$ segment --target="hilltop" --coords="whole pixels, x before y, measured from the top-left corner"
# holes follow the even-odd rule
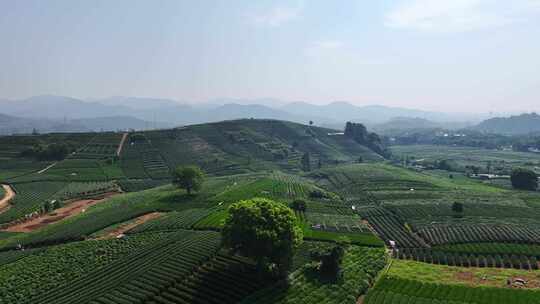
[[[151,152],[166,166],[163,173],[179,165],[190,164],[196,164],[200,166],[207,172],[218,174],[251,172],[263,168],[279,168],[287,170],[301,170],[301,159],[305,154],[309,154],[312,168],[330,163],[355,161],[360,157],[366,160],[379,160],[383,158],[366,146],[350,138],[345,137],[343,133],[335,130],[278,120],[241,119],[221,122],[194,125],[172,129],[130,133],[123,155],[124,159],[140,158]],[[147,172],[139,176],[135,174],[134,178],[145,178],[153,175]]]
[[[39,135],[9,136],[2,137],[2,152],[0,156],[0,181],[14,186],[18,194],[28,191],[33,194],[26,197],[19,195],[10,209],[0,213],[0,226],[42,209],[43,199],[57,195],[64,196],[64,188],[70,198],[78,193],[107,192],[119,187],[126,191],[137,191],[170,183],[171,173],[176,167],[183,165],[198,165],[209,176],[229,176],[237,174],[248,174],[280,170],[289,173],[299,174],[339,164],[357,162],[360,158],[365,162],[382,160],[384,149],[377,135],[369,132],[361,125],[355,125],[354,136],[348,136],[346,132],[277,120],[242,119],[167,129],[149,131],[81,133],[55,133]]]
[[[180,165],[198,165],[210,174],[220,175],[278,169],[293,171],[298,171],[302,169],[301,158],[309,154],[310,166],[314,168],[331,164],[356,161],[360,158],[367,161],[382,160],[380,142],[378,137],[364,129],[365,135],[358,134],[364,141],[348,137],[342,131],[300,124],[286,121],[265,119],[242,119],[210,123],[200,124],[168,129],[125,132],[125,141],[121,141],[123,133],[106,132],[66,133],[18,136],[6,136],[1,139],[6,144],[3,153],[9,157],[6,161],[18,162],[29,161],[19,156],[31,147],[59,144],[66,144],[70,159],[93,159],[104,161],[119,158],[115,166],[120,166],[122,170],[121,179],[169,179],[171,170]],[[119,145],[121,153],[116,155]]]

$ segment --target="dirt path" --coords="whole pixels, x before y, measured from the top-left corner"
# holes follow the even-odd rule
[[[52,163],[52,164],[37,172],[38,174],[42,174],[43,173],[57,164],[57,162],[56,162]]]
[[[128,133],[126,133],[128,132],[124,133],[117,149],[116,155],[119,157],[121,153],[125,140],[127,139]]]
[[[157,212],[153,212],[141,216],[127,222],[118,226],[111,230],[106,232],[105,234],[96,238],[96,240],[109,239],[114,238],[148,221],[162,216],[164,213]]]
[[[10,206],[9,202],[15,197],[15,193],[9,185],[2,185],[3,189],[4,189],[5,193],[4,197],[0,199],[0,213],[5,211],[9,209],[11,207]]]
[[[540,288],[540,275],[535,271],[516,271],[516,273],[512,275],[502,275],[497,272],[497,268],[482,268],[482,272],[473,273],[472,271],[460,271],[453,274],[452,279],[458,282],[471,286],[490,286],[502,288],[536,289]],[[506,285],[509,278],[513,283],[518,278],[527,282],[523,285],[512,284],[511,286]]]
[[[27,221],[21,223],[17,223],[8,227],[3,231],[18,232],[30,232],[41,228],[67,218],[74,216],[83,212],[89,207],[102,202],[112,196],[119,194],[119,193],[114,192],[112,193],[106,193],[100,196],[100,198],[94,199],[85,199],[72,202],[48,214],[33,218]]]

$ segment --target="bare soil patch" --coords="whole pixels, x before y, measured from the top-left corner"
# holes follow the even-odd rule
[[[99,198],[77,200],[67,204],[67,205],[58,209],[51,213],[32,218],[27,221],[14,224],[3,230],[13,232],[30,232],[41,228],[48,225],[76,215],[81,213],[91,206],[95,205],[104,201],[110,197],[120,193],[115,192],[110,192],[99,196]]]
[[[194,152],[198,152],[205,151],[208,149],[209,149],[209,145],[208,142],[207,142],[201,138],[198,137],[196,138],[190,142],[191,148]]]
[[[4,197],[0,199],[0,213],[1,213],[8,210],[10,207],[10,206],[9,202],[15,197],[15,193],[9,185],[2,185],[3,189],[4,189],[5,193]]]

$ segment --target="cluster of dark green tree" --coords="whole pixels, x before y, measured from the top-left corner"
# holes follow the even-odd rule
[[[365,126],[361,123],[357,123],[347,122],[345,128],[344,135],[347,137],[352,139],[358,143],[364,145],[368,147],[376,153],[386,158],[390,156],[390,153],[383,143],[380,137],[375,133],[368,132]]]
[[[310,256],[314,261],[318,262],[316,266],[319,272],[322,279],[329,281],[337,281],[341,277],[342,273],[341,269],[341,265],[345,251],[346,243],[340,242],[330,247],[326,247],[316,248],[310,251]]]
[[[285,278],[292,264],[292,258],[295,250],[302,242],[303,234],[299,223],[292,210],[282,203],[263,198],[256,198],[237,202],[229,207],[229,214],[222,232],[224,245],[233,252],[252,258],[256,261],[260,273],[264,276],[281,279]],[[350,243],[347,239],[333,245],[313,249],[310,253],[311,258],[315,261],[314,268],[318,270],[321,280],[334,282],[341,277],[341,265],[346,248]],[[305,201],[297,200],[291,205],[298,211],[305,210]]]
[[[21,157],[25,157],[34,158],[38,160],[56,160],[56,161],[64,159],[66,156],[74,150],[73,147],[63,143],[54,143],[50,144],[37,144],[28,149],[22,151],[20,154]]]
[[[517,189],[535,191],[538,189],[538,178],[537,174],[533,171],[528,169],[522,168],[517,168],[512,171],[511,178],[511,182],[513,187]]]

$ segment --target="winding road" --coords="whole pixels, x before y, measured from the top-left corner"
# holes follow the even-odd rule
[[[52,163],[52,164],[37,172],[38,174],[42,174],[43,173],[57,164],[57,162],[56,162]]]
[[[128,133],[125,133],[123,134],[118,147],[117,150],[116,155],[119,157],[122,151],[122,149],[124,145],[125,140],[127,139]]]

